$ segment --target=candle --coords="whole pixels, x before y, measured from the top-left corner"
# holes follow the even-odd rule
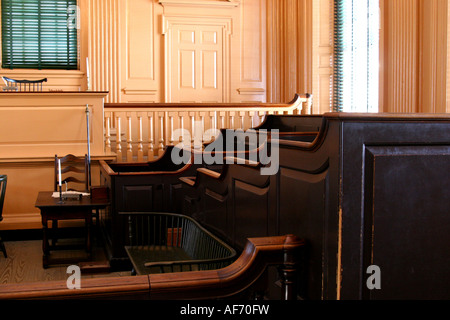
[[[90,76],[89,63],[89,59],[90,58],[86,57],[86,72],[88,80]]]
[[[62,186],[61,175],[61,162],[59,158],[58,160],[58,165],[59,181],[59,186]]]
[[[86,67],[87,83],[87,90],[90,90],[90,76],[89,61],[88,57],[86,57]]]

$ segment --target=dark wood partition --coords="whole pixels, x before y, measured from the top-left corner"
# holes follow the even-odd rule
[[[108,187],[110,193],[111,205],[101,215],[101,228],[107,255],[112,268],[117,270],[131,267],[128,260],[124,247],[127,243],[127,221],[118,213],[122,211],[131,212],[147,211],[181,213],[182,193],[180,177],[195,175],[196,169],[202,166],[197,164],[175,165],[170,160],[170,153],[174,147],[168,146],[163,156],[154,162],[146,163],[108,163],[100,160],[100,173],[102,185]]]
[[[181,178],[195,177],[197,168],[206,168],[210,170],[221,171],[222,165],[204,163],[193,160],[191,164],[174,164],[171,157],[172,151],[180,150],[173,146],[168,146],[162,156],[154,161],[142,163],[108,163],[100,160],[100,175],[101,184],[108,187],[110,191],[111,206],[101,214],[101,227],[108,258],[113,269],[121,269],[130,267],[124,247],[127,240],[127,223],[117,212],[136,212],[145,211],[179,213],[183,212],[183,201],[184,197]],[[259,127],[254,128],[255,132],[262,130],[270,131],[275,129],[286,139],[298,141],[310,141],[314,140],[322,124],[322,117],[313,115],[295,116],[277,116],[269,115]],[[244,158],[257,149],[257,146],[246,146],[244,151],[234,153]],[[226,149],[226,130],[221,130],[223,137],[220,141],[224,141],[222,148],[214,151],[219,153]],[[195,154],[201,154],[203,151],[192,151],[192,158]],[[300,129],[304,132],[295,131]],[[195,204],[194,198],[191,203]]]
[[[276,175],[262,176],[258,165],[226,165],[220,176],[204,169],[198,170],[196,179],[184,184],[184,213],[189,214],[238,248],[242,248],[247,237],[271,236],[290,233],[305,239],[307,243],[307,267],[298,294],[306,299],[448,299],[450,282],[449,253],[447,247],[450,239],[450,115],[402,115],[382,114],[372,115],[360,114],[330,113],[323,116],[324,123],[318,136],[312,143],[282,140],[270,142],[279,144],[279,169]],[[368,266],[379,266],[381,289],[369,289],[367,282],[373,274]]]

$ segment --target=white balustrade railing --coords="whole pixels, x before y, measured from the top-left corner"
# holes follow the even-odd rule
[[[203,104],[173,103],[161,104],[143,103],[105,104],[104,108],[105,124],[105,148],[107,153],[116,153],[118,162],[140,162],[153,160],[164,152],[165,146],[178,144],[189,145],[195,148],[200,148],[206,142],[212,140],[220,128],[239,129],[245,130],[256,127],[264,121],[264,117],[269,114],[310,114],[312,99],[310,95],[297,95],[292,102],[285,104],[255,103],[225,103]]]

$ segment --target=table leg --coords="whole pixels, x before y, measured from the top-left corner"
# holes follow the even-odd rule
[[[57,238],[58,222],[58,220],[54,219],[52,221],[52,246],[56,246]]]
[[[48,267],[48,260],[49,250],[48,235],[48,231],[47,218],[46,220],[43,216],[42,220],[43,232],[42,248],[43,252],[43,267],[46,268]]]
[[[89,217],[85,219],[86,229],[87,227],[86,244],[86,249],[90,259],[92,256],[91,232],[92,232],[91,223],[92,225],[92,216],[90,215]]]

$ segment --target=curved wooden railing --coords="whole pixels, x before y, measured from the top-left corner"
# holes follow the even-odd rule
[[[81,279],[81,289],[68,289],[65,281],[57,281],[22,284],[8,284],[0,286],[0,299],[113,299],[134,298],[159,300],[166,299],[176,300],[181,299],[216,299],[237,296],[255,284],[269,265],[278,265],[281,279],[282,289],[281,299],[292,300],[297,298],[297,277],[304,241],[293,235],[280,236],[248,239],[247,243],[240,257],[232,264],[222,269],[214,270],[150,275],[122,277]]]
[[[253,128],[261,123],[266,115],[273,114],[310,114],[312,101],[311,94],[296,94],[293,100],[288,103],[172,103],[108,103],[104,105],[105,129],[105,149],[107,153],[114,152],[117,156],[117,162],[150,161],[156,156],[161,155],[166,145],[176,145],[181,142],[185,145],[200,148],[205,141],[210,141],[217,133],[217,129],[244,129]]]

